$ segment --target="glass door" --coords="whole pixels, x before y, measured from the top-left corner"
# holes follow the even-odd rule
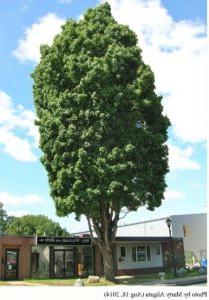
[[[57,278],[66,278],[74,276],[75,272],[74,262],[74,251],[72,250],[54,250],[54,277]]]
[[[5,280],[17,280],[18,278],[18,257],[19,251],[16,249],[6,249],[5,252]]]
[[[54,276],[57,278],[63,278],[64,276],[64,255],[63,250],[55,250],[54,253]]]
[[[70,277],[74,276],[74,251],[72,250],[65,250],[65,277]]]

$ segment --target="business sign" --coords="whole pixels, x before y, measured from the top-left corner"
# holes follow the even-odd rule
[[[91,239],[89,238],[85,238],[69,237],[65,238],[63,237],[37,237],[37,244],[40,245],[68,245],[72,246],[85,245],[91,245]]]

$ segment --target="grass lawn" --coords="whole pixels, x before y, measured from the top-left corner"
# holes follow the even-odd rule
[[[86,286],[99,286],[120,285],[136,285],[145,282],[153,280],[158,280],[160,279],[158,274],[154,273],[152,274],[144,274],[133,276],[118,276],[115,283],[110,282],[105,280],[104,278],[100,278],[100,280],[98,283],[90,284],[87,283],[87,278],[83,279],[85,287]],[[25,280],[25,282],[44,285],[59,286],[72,286],[74,285],[77,278],[73,278],[71,279],[33,279]],[[188,271],[185,275],[179,276],[177,277],[180,278],[189,277],[194,276],[203,275],[196,271]],[[166,273],[165,275],[165,279],[173,279],[174,277],[172,273]]]
[[[37,284],[53,286],[74,286],[77,279],[78,278],[73,278],[69,279],[26,279],[23,281],[29,283],[33,284]],[[105,286],[114,285],[113,283],[108,281],[103,278],[100,278],[100,280],[98,283],[90,284],[87,283],[87,278],[84,278],[83,281],[85,286]]]
[[[147,281],[158,280],[160,279],[159,275],[155,273],[151,274],[142,274],[134,276],[120,276],[116,277],[116,279],[115,283],[110,282],[101,277],[99,282],[98,283],[90,284],[87,283],[87,278],[84,278],[83,281],[85,286],[100,286],[121,285],[137,285]],[[37,285],[58,286],[74,286],[77,279],[78,278],[72,278],[70,279],[27,279],[18,282],[18,285]],[[197,271],[193,270],[191,271],[187,271],[187,273],[181,276],[178,276],[178,278],[182,278],[195,276],[202,275]],[[166,273],[165,275],[165,279],[173,279],[174,277],[172,273]],[[11,283],[3,281],[0,281],[0,286],[5,286],[12,285]]]
[[[0,281],[0,286],[8,286],[8,284],[4,281]]]
[[[198,272],[200,271],[196,270],[187,270],[187,273],[184,274],[180,276],[178,276],[178,278],[182,278],[195,276],[204,275]],[[165,278],[166,279],[172,279],[174,278],[173,273],[166,273]]]
[[[88,284],[87,282],[87,278],[84,278],[83,281],[85,286],[99,286],[120,285],[132,285],[141,283],[147,281],[156,279],[160,279],[158,274],[141,274],[143,275],[131,276],[119,276],[117,277],[115,282],[110,282],[101,277],[99,282],[98,283]],[[77,278],[74,278],[70,279],[29,279],[25,280],[25,282],[35,284],[47,285],[54,286],[52,285],[59,286],[72,286],[74,285]]]
[[[49,285],[66,286],[71,286],[75,284],[76,279],[72,278],[73,279],[25,279],[24,282],[33,284]]]

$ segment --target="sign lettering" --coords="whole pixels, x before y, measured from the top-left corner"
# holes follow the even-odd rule
[[[89,238],[77,238],[71,237],[67,238],[53,237],[37,237],[37,244],[40,245],[70,245],[74,246],[79,245],[91,245],[91,239]]]

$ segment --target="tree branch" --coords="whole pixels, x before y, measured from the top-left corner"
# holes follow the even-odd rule
[[[126,216],[130,211],[126,211],[122,217],[119,217],[119,220],[124,219]]]
[[[91,224],[90,217],[88,216],[86,216],[87,218],[88,225],[91,238],[92,242],[99,247],[99,244],[96,240],[93,235],[92,225]]]

